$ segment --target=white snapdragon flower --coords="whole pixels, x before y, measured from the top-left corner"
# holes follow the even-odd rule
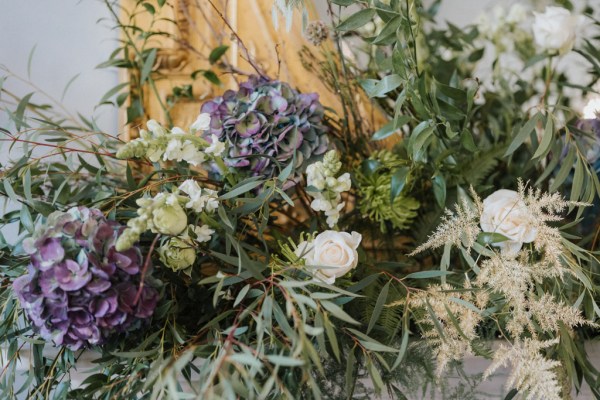
[[[212,133],[211,138],[211,142],[209,146],[204,150],[208,154],[212,154],[215,156],[221,156],[222,154],[225,150],[225,143],[220,141],[218,137]]]
[[[583,24],[586,19],[582,16],[576,16],[571,14],[567,9],[560,7],[548,6],[544,13],[534,13],[535,17],[532,27],[536,44],[545,50],[556,51],[560,54],[564,54],[572,50],[576,40],[578,26]]]
[[[210,127],[211,118],[209,113],[201,113],[197,118],[194,123],[190,126],[190,130],[193,132],[201,131],[205,131],[209,129]]]

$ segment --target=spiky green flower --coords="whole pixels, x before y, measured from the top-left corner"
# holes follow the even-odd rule
[[[389,224],[396,229],[407,229],[417,215],[420,203],[414,198],[401,194],[392,199],[391,186],[393,174],[405,163],[398,156],[387,150],[374,152],[366,162],[370,168],[357,168],[355,174],[359,197],[358,207],[362,214],[374,222],[378,222],[383,233],[387,232]]]

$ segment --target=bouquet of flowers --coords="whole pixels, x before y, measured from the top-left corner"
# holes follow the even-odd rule
[[[0,236],[1,390],[3,398],[309,398],[368,398],[384,392],[397,399],[442,387],[448,370],[456,369],[467,355],[492,359],[482,379],[509,365],[508,398],[565,399],[585,383],[600,398],[599,373],[589,360],[583,342],[598,333],[598,228],[600,104],[596,83],[600,81],[596,7],[520,4],[488,13],[466,28],[436,24],[438,2],[327,0],[329,20],[306,23],[306,64],[344,105],[338,114],[315,93],[305,93],[261,71],[259,63],[249,60],[257,70],[247,75],[223,62],[220,68],[239,76],[239,86],[205,101],[190,127],[174,127],[169,113],[161,123],[149,118],[132,140],[124,142],[98,130],[93,121],[61,114],[59,109],[16,97],[2,88],[9,123],[0,129],[17,157],[2,163],[0,194],[17,206],[2,216],[2,224],[19,224],[15,240]],[[156,51],[125,40],[120,51],[132,60],[108,63],[141,72],[140,87],[153,84],[151,70]],[[363,131],[365,112],[358,104],[356,93],[364,93],[373,109],[388,121],[374,131]],[[71,376],[82,354],[91,354],[95,366],[80,383]],[[309,2],[277,2],[273,8],[291,14]],[[569,56],[586,63],[584,74],[569,77]],[[143,91],[119,93],[111,90],[119,106]],[[140,10],[154,14],[166,1],[140,3]],[[222,46],[211,53],[214,65],[228,48]],[[205,72],[203,76],[219,85],[217,74]],[[138,28],[116,20],[126,33]]]

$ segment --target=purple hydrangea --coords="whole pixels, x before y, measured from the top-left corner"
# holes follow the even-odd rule
[[[205,133],[206,139],[210,141],[213,134],[228,145],[228,153],[225,160],[229,166],[246,171],[253,176],[271,177],[277,172],[275,160],[283,167],[289,165],[296,152],[296,176],[311,157],[322,155],[327,151],[329,144],[326,127],[323,122],[324,110],[316,93],[304,94],[292,89],[288,84],[278,81],[272,81],[254,76],[247,81],[241,84],[238,91],[228,90],[222,95],[202,105],[202,112],[211,114],[210,129]]]
[[[76,206],[66,212],[55,212],[48,217],[47,223],[24,242],[23,247],[30,256],[28,273],[16,279],[13,285],[16,294],[35,331],[45,339],[53,341],[57,345],[64,345],[74,350],[104,343],[111,335],[135,328],[152,315],[158,301],[158,291],[145,283],[136,303],[141,278],[142,258],[139,248],[135,247],[123,252],[116,252],[115,247],[116,240],[123,227],[116,222],[107,220],[99,210]]]

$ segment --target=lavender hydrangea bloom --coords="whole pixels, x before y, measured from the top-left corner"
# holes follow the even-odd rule
[[[122,228],[117,222],[107,220],[99,210],[77,207],[64,212],[55,212],[49,216],[46,225],[24,242],[24,249],[31,256],[28,273],[16,279],[13,284],[15,292],[34,329],[45,339],[53,341],[56,345],[64,345],[74,350],[104,343],[113,334],[130,330],[152,315],[158,301],[158,291],[145,284],[137,302],[135,301],[140,284],[141,254],[138,248],[134,247],[124,252],[117,252],[114,246]]]
[[[327,151],[329,144],[326,127],[323,122],[324,109],[318,100],[319,96],[315,93],[307,94],[299,93],[287,84],[279,81],[271,81],[254,76],[247,81],[241,84],[238,91],[228,90],[222,95],[202,105],[202,112],[211,114],[210,128],[204,135],[209,142],[213,134],[228,145],[228,153],[225,157],[226,165],[247,171],[249,175],[256,176],[272,177],[277,171],[274,159],[284,167],[290,164],[296,152],[296,172],[292,178],[296,177],[311,157],[322,155]]]

